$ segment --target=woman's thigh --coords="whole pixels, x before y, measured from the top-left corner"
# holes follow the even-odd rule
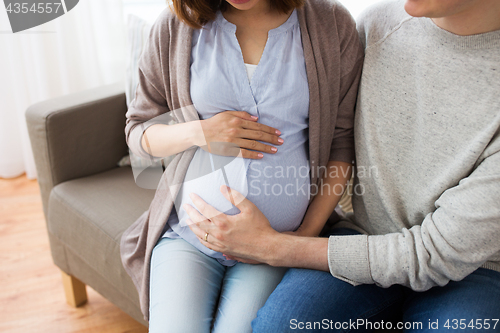
[[[265,303],[269,296],[280,282],[287,269],[279,267],[272,267],[264,264],[254,265],[239,263],[234,266],[228,268],[224,278],[218,307],[213,332],[218,333],[237,332],[239,333],[252,332],[251,323],[256,316],[257,312]]]
[[[445,287],[435,287],[423,292],[414,292],[408,297],[404,307],[404,321],[409,323],[422,324],[422,330],[417,326],[404,332],[425,332],[450,331],[473,332],[500,332],[500,273],[492,270],[480,268],[460,281],[450,281]]]
[[[149,332],[155,333],[160,332],[190,333],[195,332],[206,333],[210,332],[212,322],[219,295],[225,268],[214,259],[207,256],[182,239],[162,238],[154,248],[152,252],[150,274],[150,311]]]

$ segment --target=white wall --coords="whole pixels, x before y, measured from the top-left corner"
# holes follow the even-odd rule
[[[167,6],[165,0],[123,0],[123,8],[124,22],[126,22],[126,19],[129,14],[133,14],[142,18],[151,23],[153,23],[161,11]]]

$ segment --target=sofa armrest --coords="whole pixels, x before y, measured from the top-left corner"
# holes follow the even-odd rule
[[[127,109],[123,82],[112,84],[71,94],[37,103],[29,107],[25,114],[37,171],[45,216],[47,217],[48,201],[50,193],[53,187],[62,182],[99,173],[116,167],[119,160],[128,153],[124,132]]]

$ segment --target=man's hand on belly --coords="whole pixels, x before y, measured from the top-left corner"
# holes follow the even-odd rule
[[[203,245],[215,251],[220,252],[242,261],[249,260],[265,263],[273,266],[292,267],[297,267],[328,271],[328,239],[315,237],[298,237],[277,232],[270,226],[269,222],[262,212],[251,202],[238,192],[230,189],[223,185],[220,190],[226,199],[235,203],[241,213],[229,216],[218,211],[194,194],[190,195],[192,200],[198,211],[190,205],[185,205],[186,211],[190,218],[187,223]],[[209,220],[204,216],[212,216]]]

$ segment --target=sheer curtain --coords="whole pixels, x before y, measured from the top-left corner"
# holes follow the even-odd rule
[[[0,178],[9,178],[18,176],[26,172],[28,178],[36,178],[36,171],[26,127],[24,113],[28,106],[37,102],[66,94],[123,80],[126,72],[126,55],[124,17],[129,13],[134,13],[152,22],[159,11],[165,4],[166,0],[81,0],[75,8],[59,18],[23,32],[12,34],[6,12],[0,4]],[[341,0],[355,18],[365,8],[379,0]]]
[[[340,1],[350,12],[354,19],[357,19],[360,13],[365,9],[375,3],[380,1],[382,0],[340,0]]]
[[[76,7],[59,18],[23,32],[12,34],[5,8],[0,8],[0,178],[9,178],[18,176],[25,172],[28,178],[36,178],[36,172],[25,121],[24,113],[28,106],[37,102],[66,94],[116,82],[124,79],[126,63],[125,42],[125,32],[123,20],[122,0],[81,0]]]

